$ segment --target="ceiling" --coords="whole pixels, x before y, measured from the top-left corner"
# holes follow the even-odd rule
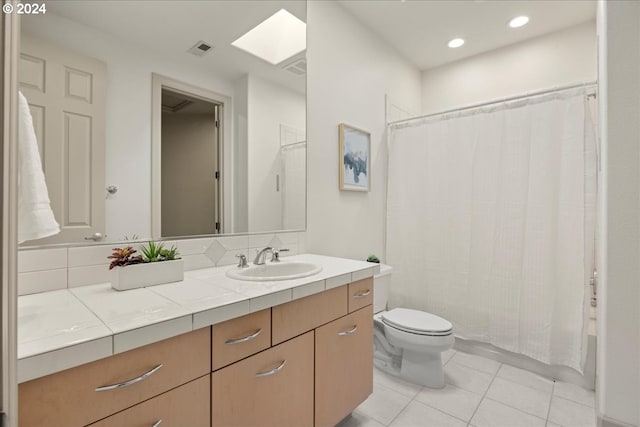
[[[263,0],[191,1],[105,0],[57,0],[47,2],[48,13],[53,13],[97,29],[123,41],[130,47],[139,48],[142,56],[148,51],[196,67],[206,67],[221,77],[234,80],[247,73],[257,75],[301,93],[305,92],[305,75],[298,76],[231,46],[231,42],[283,7],[306,23],[306,2],[302,0],[269,1]],[[419,68],[424,70],[595,19],[596,0],[538,0],[534,1],[460,0],[338,0],[345,9]],[[185,52],[200,40],[210,43],[214,47],[211,52],[200,58]],[[529,25],[515,30],[508,28],[507,22],[512,18],[524,14],[531,18]],[[466,45],[457,49],[449,49],[446,42],[455,37],[466,38]],[[41,20],[41,16],[30,17],[25,15],[24,19]]]
[[[121,0],[99,1],[56,0],[47,2],[47,13],[53,13],[107,33],[131,47],[139,49],[142,58],[148,51],[184,64],[196,67],[206,67],[220,76],[234,81],[244,74],[252,73],[302,93],[305,91],[305,75],[299,76],[272,65],[232,46],[233,41],[282,8],[306,22],[306,2],[302,0],[268,1],[264,0],[242,1],[199,1],[181,0],[175,1]],[[212,51],[200,58],[186,52],[201,40],[213,45]],[[25,15],[25,19],[42,20],[41,16],[32,18]]]
[[[385,40],[406,58],[422,70],[428,69],[559,30],[596,19],[596,1],[564,0],[509,1],[505,0],[395,0],[391,1],[367,0],[340,0],[341,5],[372,31]],[[520,15],[527,15],[530,19],[529,24],[516,30],[508,27],[509,20]],[[457,37],[466,39],[465,45],[456,49],[447,48],[447,41]]]

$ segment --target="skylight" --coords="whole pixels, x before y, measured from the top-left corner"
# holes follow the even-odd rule
[[[285,9],[280,9],[279,11],[233,42],[232,45],[275,65],[305,50],[306,48],[306,24]]]

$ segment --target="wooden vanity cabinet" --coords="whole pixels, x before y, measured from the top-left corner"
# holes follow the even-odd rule
[[[314,335],[312,331],[217,371],[212,374],[212,427],[242,427],[251,426],[296,427],[313,425],[314,391]]]
[[[318,328],[315,331],[315,427],[334,426],[350,413],[373,392],[373,313],[372,304]]]
[[[344,418],[371,394],[373,381],[373,280],[369,278],[338,287],[244,316],[27,382],[19,385],[19,427],[68,427],[92,425],[103,427],[154,426],[161,420],[161,426],[265,426],[332,426]],[[102,387],[130,382],[123,387]]]
[[[210,342],[210,328],[205,328],[168,339],[27,382],[19,384],[19,422],[21,427],[58,427],[83,426],[102,419],[193,380],[209,374],[211,365]],[[111,386],[127,382],[131,384],[123,387],[108,387],[101,392],[100,387]],[[133,383],[131,380],[141,377],[144,373],[148,374],[142,379]]]
[[[198,379],[120,412],[91,425],[91,427],[150,427],[154,426],[163,427],[180,427],[184,426],[195,427],[210,427],[210,374]]]

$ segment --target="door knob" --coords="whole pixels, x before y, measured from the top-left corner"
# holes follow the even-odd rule
[[[97,232],[90,236],[83,238],[86,240],[92,240],[96,242],[101,241],[107,236],[102,234],[102,233]]]

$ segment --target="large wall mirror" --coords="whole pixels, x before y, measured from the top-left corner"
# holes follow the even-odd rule
[[[306,1],[62,1],[48,2],[45,15],[22,15],[21,34],[20,89],[29,102],[52,207],[62,230],[59,235],[25,244],[34,245],[177,237],[305,229],[306,213]]]

